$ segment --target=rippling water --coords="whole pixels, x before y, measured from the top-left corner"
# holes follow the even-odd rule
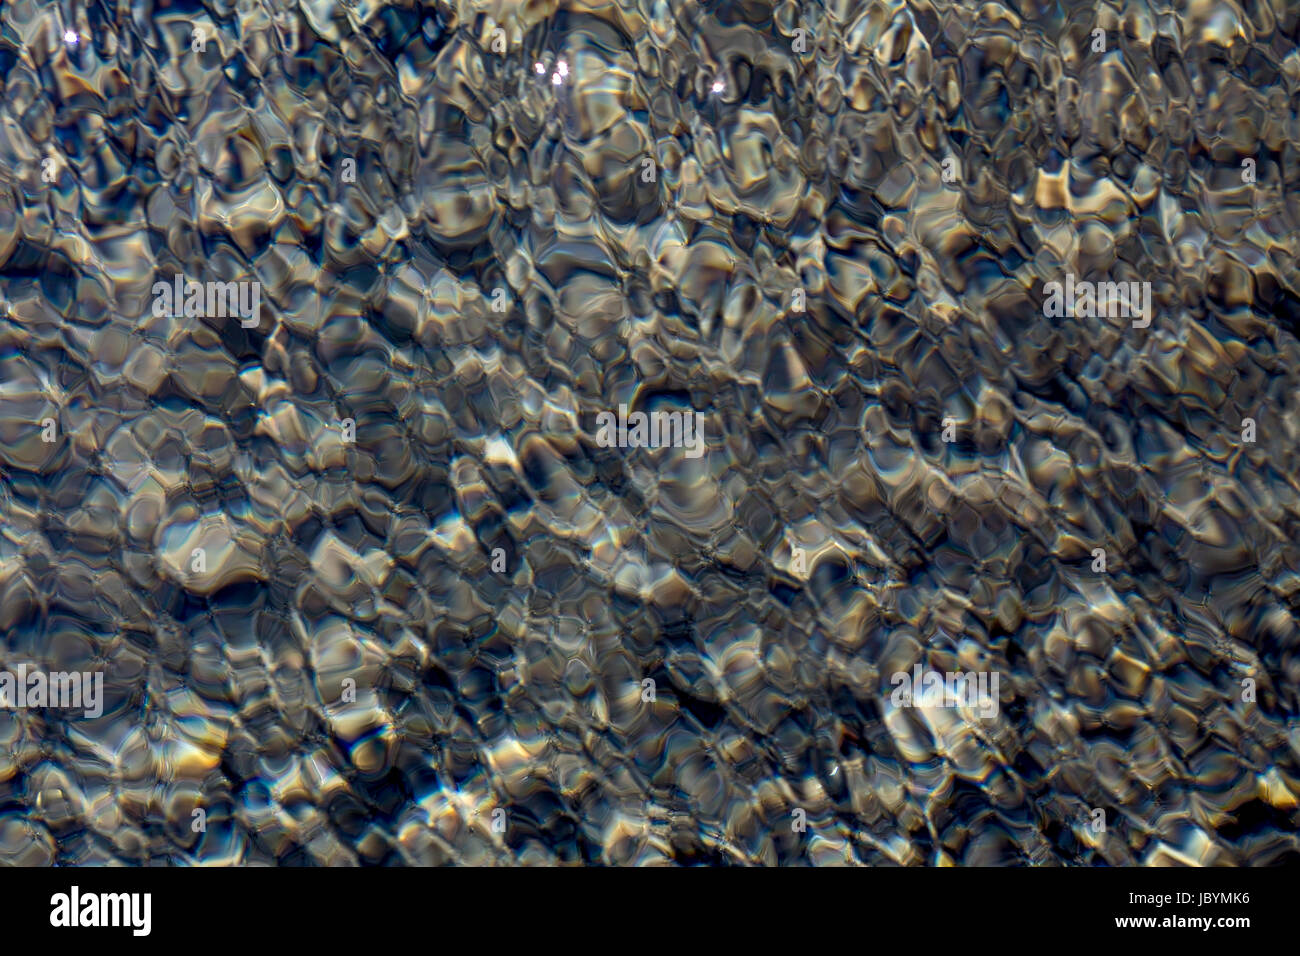
[[[0,860],[25,864],[208,863],[1265,864],[1299,860],[1300,427],[1300,3],[582,2],[19,2],[0,4],[0,665],[7,671],[103,674],[102,713],[8,699],[0,711]],[[1074,290],[1115,281],[1150,295],[1146,316],[1084,304]],[[959,672],[993,679],[980,701],[926,695],[913,679]]]

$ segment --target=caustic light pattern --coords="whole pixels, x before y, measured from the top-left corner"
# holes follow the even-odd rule
[[[0,861],[23,863],[1038,865],[1272,864],[1300,861],[1300,453],[1300,5],[1292,0],[1071,2],[570,0],[79,2],[0,3]]]

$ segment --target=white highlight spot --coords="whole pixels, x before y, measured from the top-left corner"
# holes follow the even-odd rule
[[[564,60],[560,60],[557,64],[557,71],[560,77],[568,77],[568,68],[567,64]]]
[[[545,73],[545,65],[541,62],[536,62],[534,68],[536,73],[540,75]]]
[[[63,39],[66,44],[73,46],[77,45],[80,39],[78,33],[70,28],[63,34]]]
[[[713,84],[711,88],[712,92],[716,94],[723,92],[725,88],[724,80],[718,79]]]

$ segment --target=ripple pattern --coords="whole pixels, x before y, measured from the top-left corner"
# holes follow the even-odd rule
[[[0,860],[27,865],[233,864],[1246,865],[1300,861],[1300,6],[1293,2],[956,3],[945,0],[437,0],[122,0],[84,4],[16,0],[0,11],[0,667],[103,673],[103,714],[0,707]],[[891,677],[918,667],[999,675],[997,714],[893,703]],[[1150,326],[1111,315],[1046,317],[1044,286],[1066,278],[1151,284]],[[598,416],[620,409],[701,415],[706,450],[597,441]],[[154,286],[174,279],[259,284],[250,318],[158,314]]]

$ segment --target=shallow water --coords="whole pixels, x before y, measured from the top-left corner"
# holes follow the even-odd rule
[[[0,6],[0,668],[103,674],[102,714],[58,706],[0,706],[0,860],[25,864],[192,863],[1265,864],[1299,860],[1300,498],[1296,481],[1300,390],[1300,6],[1294,3],[1090,4],[543,2],[24,3]],[[962,701],[912,685],[932,672],[982,674],[993,693]],[[1074,290],[1132,281],[1148,295],[1092,308]]]

